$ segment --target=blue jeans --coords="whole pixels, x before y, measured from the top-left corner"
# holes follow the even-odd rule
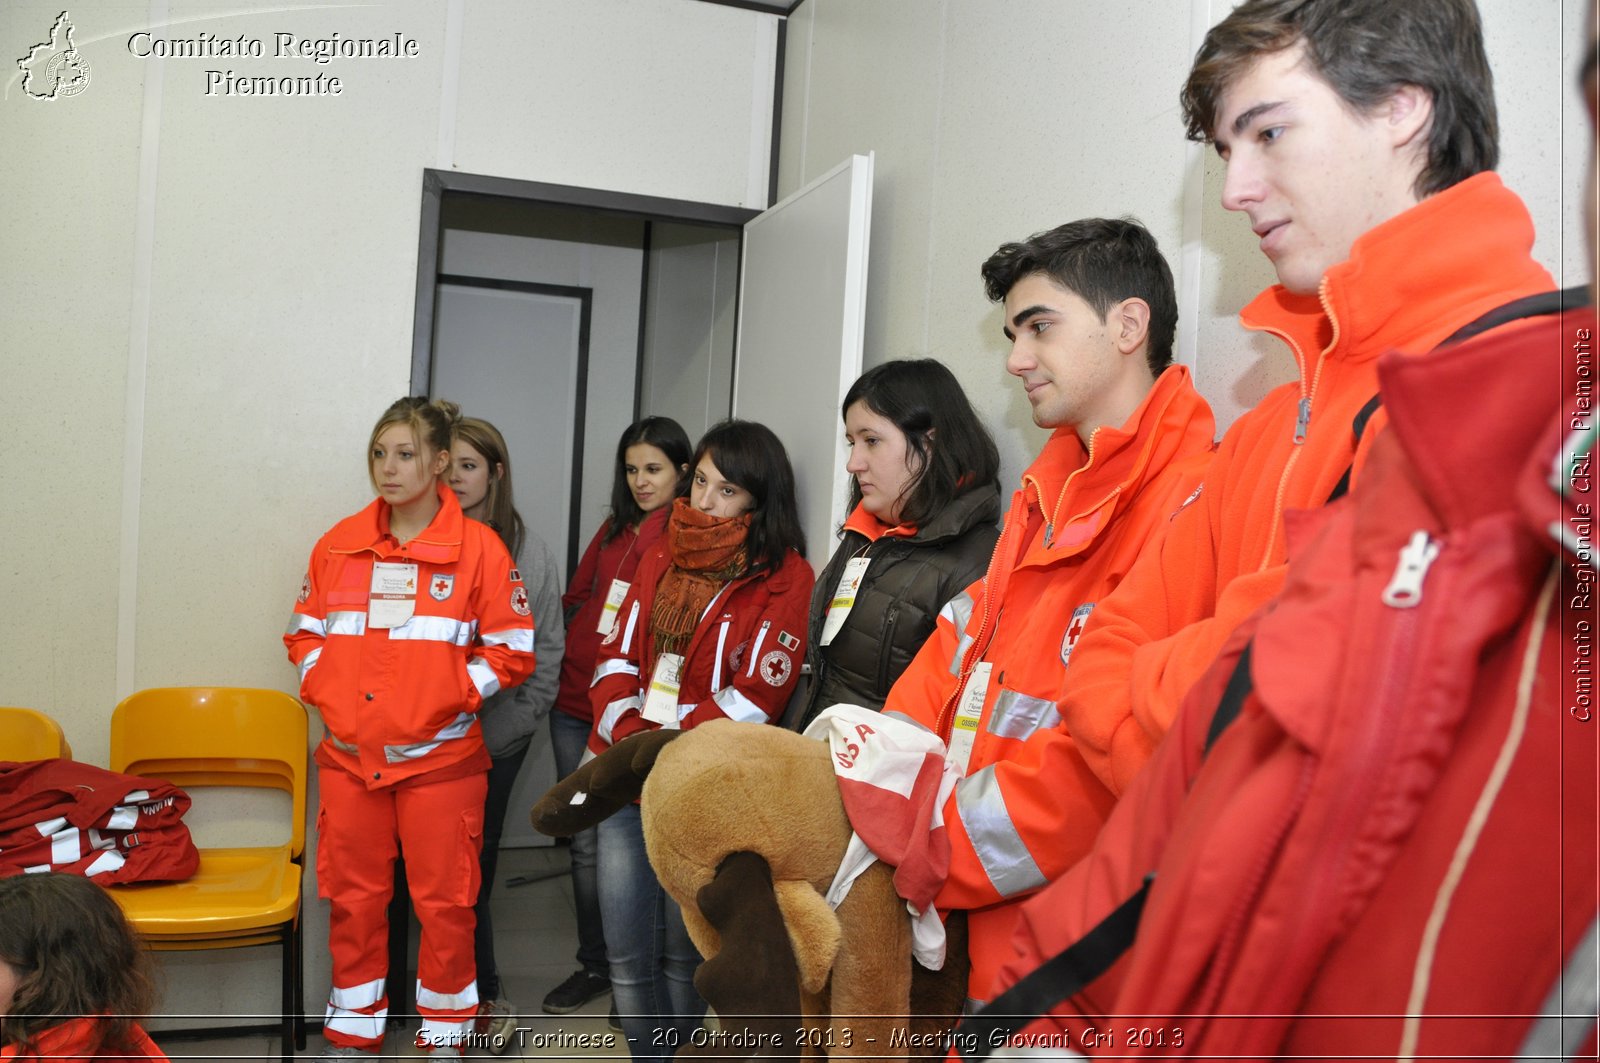
[[[692,983],[701,958],[689,939],[677,904],[666,896],[647,860],[638,804],[628,806],[599,824],[599,895],[614,998],[634,1061],[669,1059],[700,1027],[707,1006]]]
[[[602,977],[609,977],[609,971],[597,882],[597,836],[594,827],[572,836],[570,846],[571,875],[577,919],[578,945],[576,960],[586,972]],[[552,711],[549,715],[552,748],[558,781],[569,775],[579,767],[591,729],[590,725],[560,711]]]

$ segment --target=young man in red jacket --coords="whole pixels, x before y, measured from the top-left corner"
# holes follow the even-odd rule
[[[1393,348],[1419,355],[1449,344],[1465,328],[1501,306],[1555,288],[1550,274],[1531,257],[1534,229],[1523,203],[1498,179],[1496,111],[1479,18],[1472,0],[1402,3],[1385,0],[1247,0],[1207,34],[1182,95],[1190,136],[1213,143],[1226,164],[1222,205],[1245,215],[1280,279],[1241,311],[1242,325],[1280,338],[1299,365],[1300,379],[1271,392],[1225,434],[1198,498],[1174,518],[1161,539],[1090,616],[1061,700],[1062,741],[1070,741],[1107,788],[1120,794],[1166,731],[1183,696],[1212,662],[1232,630],[1282,588],[1286,555],[1285,513],[1321,506],[1360,478],[1368,450],[1388,419],[1375,400],[1378,356]],[[1084,803],[1063,815],[1098,821],[1098,807]]]
[[[1036,424],[1053,431],[1015,493],[985,577],[941,610],[935,631],[891,690],[883,708],[937,732],[964,775],[941,814],[951,848],[950,874],[934,902],[938,910],[969,909],[970,989],[988,986],[1008,941],[1017,900],[1067,869],[1062,850],[1034,843],[1074,829],[1057,818],[1064,792],[1104,813],[1113,798],[1066,743],[1050,746],[1045,757],[1032,760],[1029,736],[1058,724],[1055,707],[1087,611],[1115,587],[1134,559],[1197,485],[1213,446],[1214,418],[1183,367],[1170,364],[1177,313],[1171,273],[1152,236],[1138,222],[1087,218],[1000,248],[983,266],[987,294],[1004,305],[1004,332],[1012,347],[1006,365],[1025,390]],[[1077,842],[1079,854],[1094,836],[1092,825]]]
[[[1291,520],[1288,578],[1277,600],[1242,626],[1183,705],[1167,740],[1118,806],[1089,857],[1024,907],[1014,959],[1002,972],[992,1015],[978,1015],[955,1038],[969,1059],[1006,1042],[1057,1052],[1144,1052],[1212,1057],[1594,1058],[1598,755],[1593,678],[1596,607],[1594,374],[1599,327],[1569,291],[1561,311],[1463,344],[1444,358],[1385,355],[1377,369],[1391,423],[1347,503]],[[1600,133],[1599,43],[1591,16],[1589,51],[1580,76],[1594,133]],[[1593,155],[1584,196],[1592,256],[1598,245]],[[1003,1013],[1051,1016],[1021,1028]]]

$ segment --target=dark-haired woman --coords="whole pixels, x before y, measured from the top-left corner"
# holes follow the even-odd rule
[[[664,538],[642,559],[632,588],[623,600],[615,628],[602,646],[591,695],[597,721],[588,746],[596,754],[633,733],[662,727],[688,729],[718,718],[764,724],[781,716],[804,659],[805,625],[812,582],[795,500],[793,472],[781,443],[765,425],[730,420],[712,428],[696,449],[689,497],[675,501]],[[634,1059],[664,1058],[691,1041],[706,1009],[691,980],[700,958],[686,933],[678,907],[664,894],[647,860],[638,805],[632,805],[599,824],[600,899],[615,999]]]
[[[0,1059],[43,1060],[134,1059],[168,1061],[136,1020],[151,1010],[153,994],[146,953],[117,903],[94,881],[72,874],[38,873],[0,879]]]
[[[594,724],[589,694],[601,641],[613,628],[622,599],[632,583],[640,558],[652,548],[665,529],[672,502],[687,481],[692,446],[682,426],[668,417],[647,417],[628,427],[618,441],[609,515],[586,549],[562,602],[567,620],[566,647],[550,723],[557,778],[564,778],[578,767]],[[592,828],[571,838],[570,861],[578,930],[577,970],[545,996],[541,1007],[549,1014],[569,1014],[611,988],[596,882],[596,834]]]
[[[861,375],[841,404],[851,473],[851,511],[842,529],[840,544],[817,580],[811,603],[808,652],[812,675],[799,727],[831,705],[843,702],[880,710],[889,690],[934,629],[939,610],[983,576],[999,533],[994,525],[1000,513],[997,449],[954,376],[938,361],[924,359],[885,362]]]

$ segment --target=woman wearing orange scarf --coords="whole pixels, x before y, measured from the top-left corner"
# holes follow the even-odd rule
[[[782,715],[805,656],[806,618],[812,583],[794,496],[794,477],[783,445],[765,425],[729,420],[710,429],[694,452],[689,497],[675,500],[665,536],[643,557],[610,635],[600,649],[591,697],[597,721],[588,746],[595,754],[633,733],[663,727],[688,729],[715,718],[767,724]],[[706,1008],[691,982],[699,960],[675,904],[666,897],[647,861],[638,806],[634,804],[599,824],[599,883],[602,918],[616,1004],[634,1060],[668,1058],[695,1036]]]

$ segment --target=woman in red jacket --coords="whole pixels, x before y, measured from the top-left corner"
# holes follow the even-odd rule
[[[115,901],[90,879],[70,874],[39,873],[0,878],[0,1059],[39,1060],[138,1059],[168,1061],[134,1018],[150,1011],[153,993],[144,950]]]
[[[689,497],[675,501],[665,534],[644,558],[600,652],[591,697],[597,721],[588,746],[595,753],[634,733],[662,727],[687,729],[716,718],[767,724],[781,716],[804,659],[807,615],[812,581],[795,501],[793,472],[782,444],[765,425],[729,420],[711,429],[696,449]],[[666,897],[647,860],[638,805],[631,805],[598,825],[600,902],[614,994],[635,1060],[665,1059],[693,1040],[706,1008],[691,982],[699,960],[676,905]]]
[[[601,641],[611,630],[619,606],[632,581],[640,559],[656,543],[665,527],[671,504],[687,483],[691,445],[683,427],[668,417],[646,417],[627,428],[618,443],[610,514],[586,549],[562,602],[567,620],[566,651],[561,663],[559,688],[549,721],[557,778],[564,778],[579,766],[593,725],[589,694]],[[590,828],[571,837],[570,864],[577,920],[579,969],[547,994],[541,1008],[549,1014],[568,1014],[611,988],[596,882],[596,832]]]
[[[334,526],[314,547],[285,643],[301,675],[300,699],[320,712],[326,735],[315,751],[320,792],[317,867],[320,894],[331,901],[330,932],[333,984],[324,1025],[326,1059],[373,1055],[381,1049],[387,1012],[387,913],[397,849],[406,850],[411,894],[422,928],[415,1002],[423,1020],[417,1041],[437,1058],[462,1058],[461,1045],[478,1008],[473,935],[488,757],[476,713],[485,699],[524,680],[534,669],[534,628],[527,593],[500,538],[489,526],[467,519],[443,478],[449,467],[452,426],[460,418],[453,404],[408,397],[393,404],[375,426],[369,445],[369,475],[380,496],[363,510]]]

